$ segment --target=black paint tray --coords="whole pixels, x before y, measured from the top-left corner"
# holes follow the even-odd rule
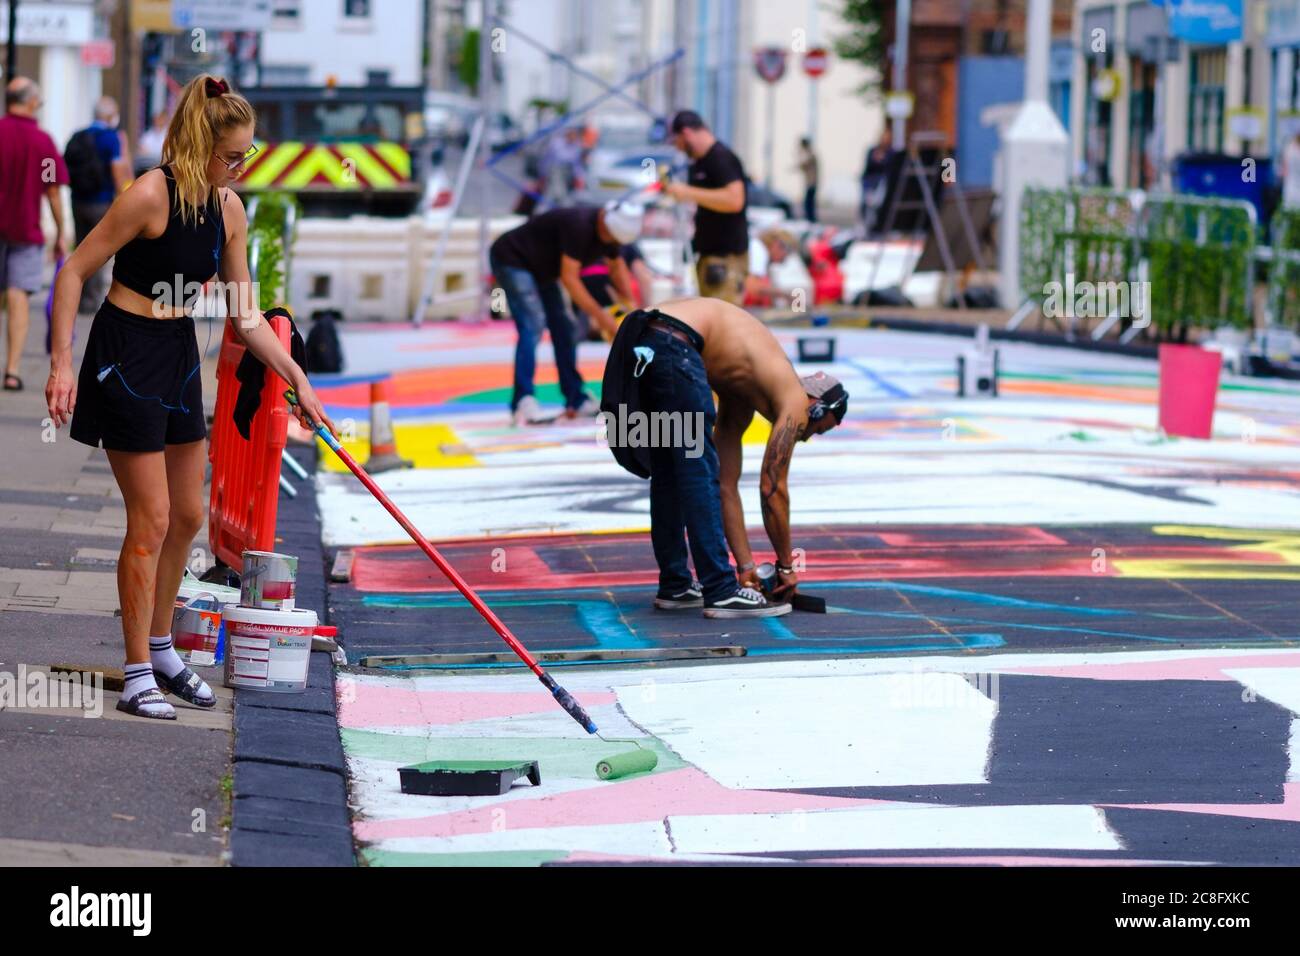
[[[540,786],[540,770],[537,761],[432,761],[399,768],[401,792],[407,794],[449,796],[453,795],[474,796],[500,796],[508,792],[515,780],[526,776],[533,786]]]

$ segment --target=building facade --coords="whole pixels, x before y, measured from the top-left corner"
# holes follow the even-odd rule
[[[1169,188],[1169,166],[1179,154],[1201,152],[1261,156],[1274,156],[1277,147],[1276,118],[1278,102],[1296,103],[1292,50],[1300,46],[1300,27],[1274,34],[1269,24],[1300,23],[1296,0],[1229,0],[1227,6],[1241,9],[1238,38],[1215,43],[1173,38],[1167,8],[1146,1],[1077,0],[1073,33],[1075,47],[1071,139],[1075,178],[1082,183],[1120,188]],[[1258,110],[1259,120],[1251,121],[1249,112]]]

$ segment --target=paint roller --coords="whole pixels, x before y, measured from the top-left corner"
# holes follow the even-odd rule
[[[584,730],[608,743],[636,742],[606,740],[577,700],[551,677],[522,644],[459,574],[396,506],[323,424],[314,421],[308,416],[312,428],[443,573],[547,689],[558,703]],[[644,750],[637,744],[638,750],[608,758],[597,765],[597,774],[602,780],[615,779],[633,773],[651,770],[657,765],[657,756],[651,751]],[[299,408],[295,391],[291,388],[283,393],[291,407]]]

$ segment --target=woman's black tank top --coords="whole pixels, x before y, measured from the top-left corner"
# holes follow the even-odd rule
[[[176,184],[170,166],[162,166],[168,189],[169,216],[165,232],[155,239],[138,237],[125,244],[116,255],[111,277],[127,288],[168,308],[188,308],[196,297],[198,286],[212,279],[219,266],[221,249],[225,241],[223,208],[215,195],[201,210],[197,221],[183,222],[176,201]]]

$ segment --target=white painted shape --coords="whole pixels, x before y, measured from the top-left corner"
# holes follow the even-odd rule
[[[1262,668],[1225,670],[1225,674],[1244,685],[1256,694],[1290,710],[1294,714],[1300,717],[1300,666],[1293,668]]]
[[[673,816],[667,819],[675,847],[682,853],[729,853],[897,849],[1122,850],[1123,845],[1106,825],[1102,810],[1089,806],[1029,806],[977,807],[893,807],[777,814]]]
[[[1288,747],[1288,753],[1290,761],[1287,782],[1300,783],[1300,719],[1295,719],[1291,725]]]
[[[940,690],[934,699],[909,690],[910,675],[827,677],[817,680],[760,677],[660,686],[649,699],[640,686],[617,688],[620,705],[630,718],[725,787],[758,789],[986,783],[986,766],[996,705],[959,675],[932,673],[925,675]]]

